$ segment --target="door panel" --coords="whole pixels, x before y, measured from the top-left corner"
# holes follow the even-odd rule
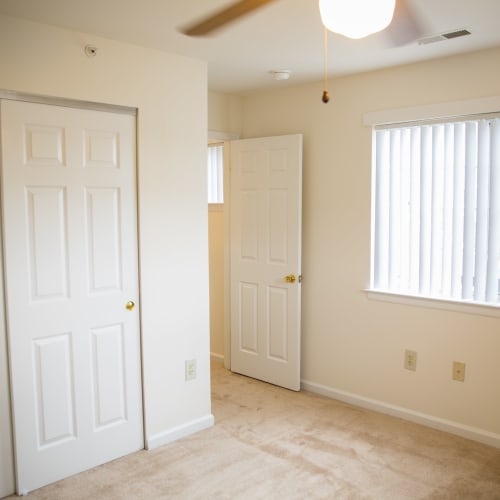
[[[95,409],[94,426],[96,430],[103,429],[107,426],[126,421],[127,396],[126,391],[124,347],[123,325],[118,324],[99,328],[91,329],[92,347],[92,376],[94,392],[94,405]]]
[[[257,139],[251,139],[231,142],[231,218],[230,226],[231,242],[231,370],[295,390],[300,390],[300,308],[301,284],[298,278],[301,272],[301,180],[302,136],[296,135]],[[287,282],[285,277],[291,274],[297,277],[294,282]]]
[[[68,275],[67,222],[66,217],[67,209],[65,187],[55,186],[34,187],[26,186],[28,245],[26,251],[30,268],[30,279],[31,297],[32,301],[63,299],[68,299]]]
[[[240,332],[239,339],[239,350],[243,352],[258,354],[258,285],[254,283],[240,283],[239,306],[239,320],[238,327]]]
[[[268,333],[269,344],[268,349],[270,359],[272,359],[288,362],[288,339],[287,330],[288,324],[287,320],[288,314],[288,291],[282,288],[270,286],[267,291],[268,295],[267,302],[269,310]]]
[[[86,195],[87,254],[89,266],[89,294],[97,293],[115,290],[120,290],[122,281],[121,271],[122,267],[120,251],[120,222],[119,191],[115,188],[86,188]]]
[[[73,366],[72,359],[71,338],[69,334],[52,335],[48,338],[33,340],[34,354],[34,368],[37,417],[38,439],[38,445],[40,449],[48,446],[52,446],[66,440],[75,438],[75,399],[73,379]]]
[[[143,448],[139,323],[138,308],[128,311],[125,306],[129,300],[138,301],[138,280],[135,177],[135,120],[133,116],[13,101],[1,101],[2,174],[7,316],[13,409],[18,493],[23,493],[134,451]]]

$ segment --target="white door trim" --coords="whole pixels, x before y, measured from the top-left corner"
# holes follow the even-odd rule
[[[8,352],[5,299],[4,289],[3,240],[2,222],[0,222],[0,280],[2,284],[0,287],[0,364],[1,368],[0,379],[0,397],[6,399],[0,402],[0,432],[4,435],[0,440],[0,498],[15,493],[15,477],[14,452],[12,426],[11,390],[10,381],[10,361]]]
[[[137,108],[103,103],[50,96],[46,96],[20,92],[8,90],[0,89],[0,100],[10,100],[67,107],[78,109],[85,109],[97,111],[102,111],[137,116],[138,111]]]
[[[225,278],[224,283],[224,366],[227,370],[231,370],[231,336],[230,332],[231,316],[231,295],[230,291],[231,277],[231,244],[230,221],[231,212],[230,197],[230,155],[231,142],[224,142],[223,162],[224,164],[224,172],[223,187],[225,208],[224,215],[224,274]]]

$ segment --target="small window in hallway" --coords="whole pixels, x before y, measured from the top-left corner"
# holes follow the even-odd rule
[[[223,196],[223,151],[224,147],[222,143],[217,143],[213,144],[209,144],[208,149],[208,203],[221,204],[224,202]]]

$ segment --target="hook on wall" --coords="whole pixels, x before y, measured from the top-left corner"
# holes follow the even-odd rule
[[[86,45],[84,50],[86,55],[89,57],[95,57],[97,54],[98,48],[94,46],[88,45]]]

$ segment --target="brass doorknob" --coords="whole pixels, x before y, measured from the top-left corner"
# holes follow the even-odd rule
[[[127,310],[132,311],[134,309],[135,305],[136,304],[132,301],[128,301],[125,306]]]
[[[293,283],[297,280],[296,279],[295,275],[291,274],[285,277],[285,281],[288,283]]]

